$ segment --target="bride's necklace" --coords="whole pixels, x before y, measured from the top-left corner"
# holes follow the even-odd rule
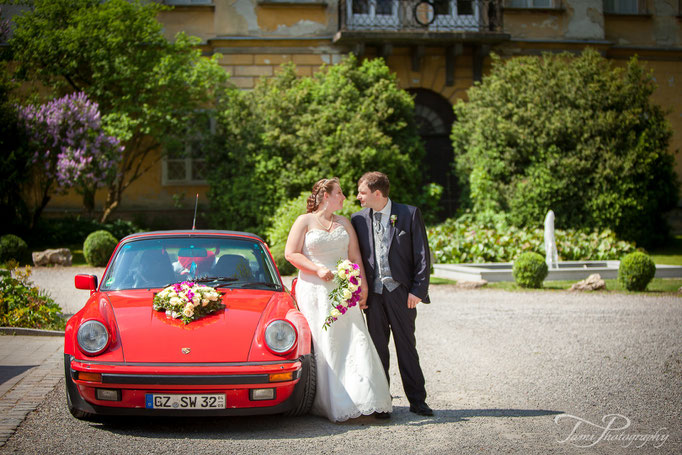
[[[323,224],[319,216],[316,215],[315,217],[319,224],[323,227],[325,231],[330,232],[331,229],[334,223],[333,216],[332,217],[331,221],[329,226],[327,227]]]

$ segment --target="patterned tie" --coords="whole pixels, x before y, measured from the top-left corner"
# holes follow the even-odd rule
[[[384,232],[384,230],[383,226],[381,222],[382,214],[381,212],[375,212],[374,215],[375,220],[374,224],[374,228],[376,232],[379,236],[383,236]]]

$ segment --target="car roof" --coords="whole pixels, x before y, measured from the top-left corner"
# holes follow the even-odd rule
[[[213,236],[218,237],[246,237],[254,239],[264,243],[263,239],[259,236],[255,234],[247,232],[223,230],[194,230],[189,229],[185,230],[166,230],[142,232],[131,234],[121,239],[121,242],[148,237],[185,237],[189,238],[196,237],[209,237]]]

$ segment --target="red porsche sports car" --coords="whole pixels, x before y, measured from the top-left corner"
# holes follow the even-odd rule
[[[83,419],[98,415],[240,415],[285,413],[298,416],[309,411],[314,397],[316,376],[310,329],[293,296],[285,287],[265,243],[254,234],[226,231],[191,230],[138,233],[126,237],[116,246],[100,284],[95,275],[76,275],[75,288],[90,290],[90,297],[84,307],[69,320],[66,328],[64,353],[67,403],[72,416]],[[157,302],[161,297],[185,311],[159,308]],[[209,292],[201,297],[199,288]]]

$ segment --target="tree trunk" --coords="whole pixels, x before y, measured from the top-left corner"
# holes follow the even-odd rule
[[[88,218],[93,218],[94,211],[95,207],[95,188],[84,187],[80,189],[82,189],[83,203],[83,207],[84,215]]]
[[[49,202],[50,198],[48,191],[45,191],[42,200],[35,209],[32,218],[31,222],[30,229],[31,230],[35,229],[41,216],[42,212]]]
[[[108,190],[107,197],[104,206],[102,216],[100,220],[101,223],[106,223],[113,212],[118,206],[120,202],[121,194],[120,188],[122,183],[117,180],[111,184]]]

